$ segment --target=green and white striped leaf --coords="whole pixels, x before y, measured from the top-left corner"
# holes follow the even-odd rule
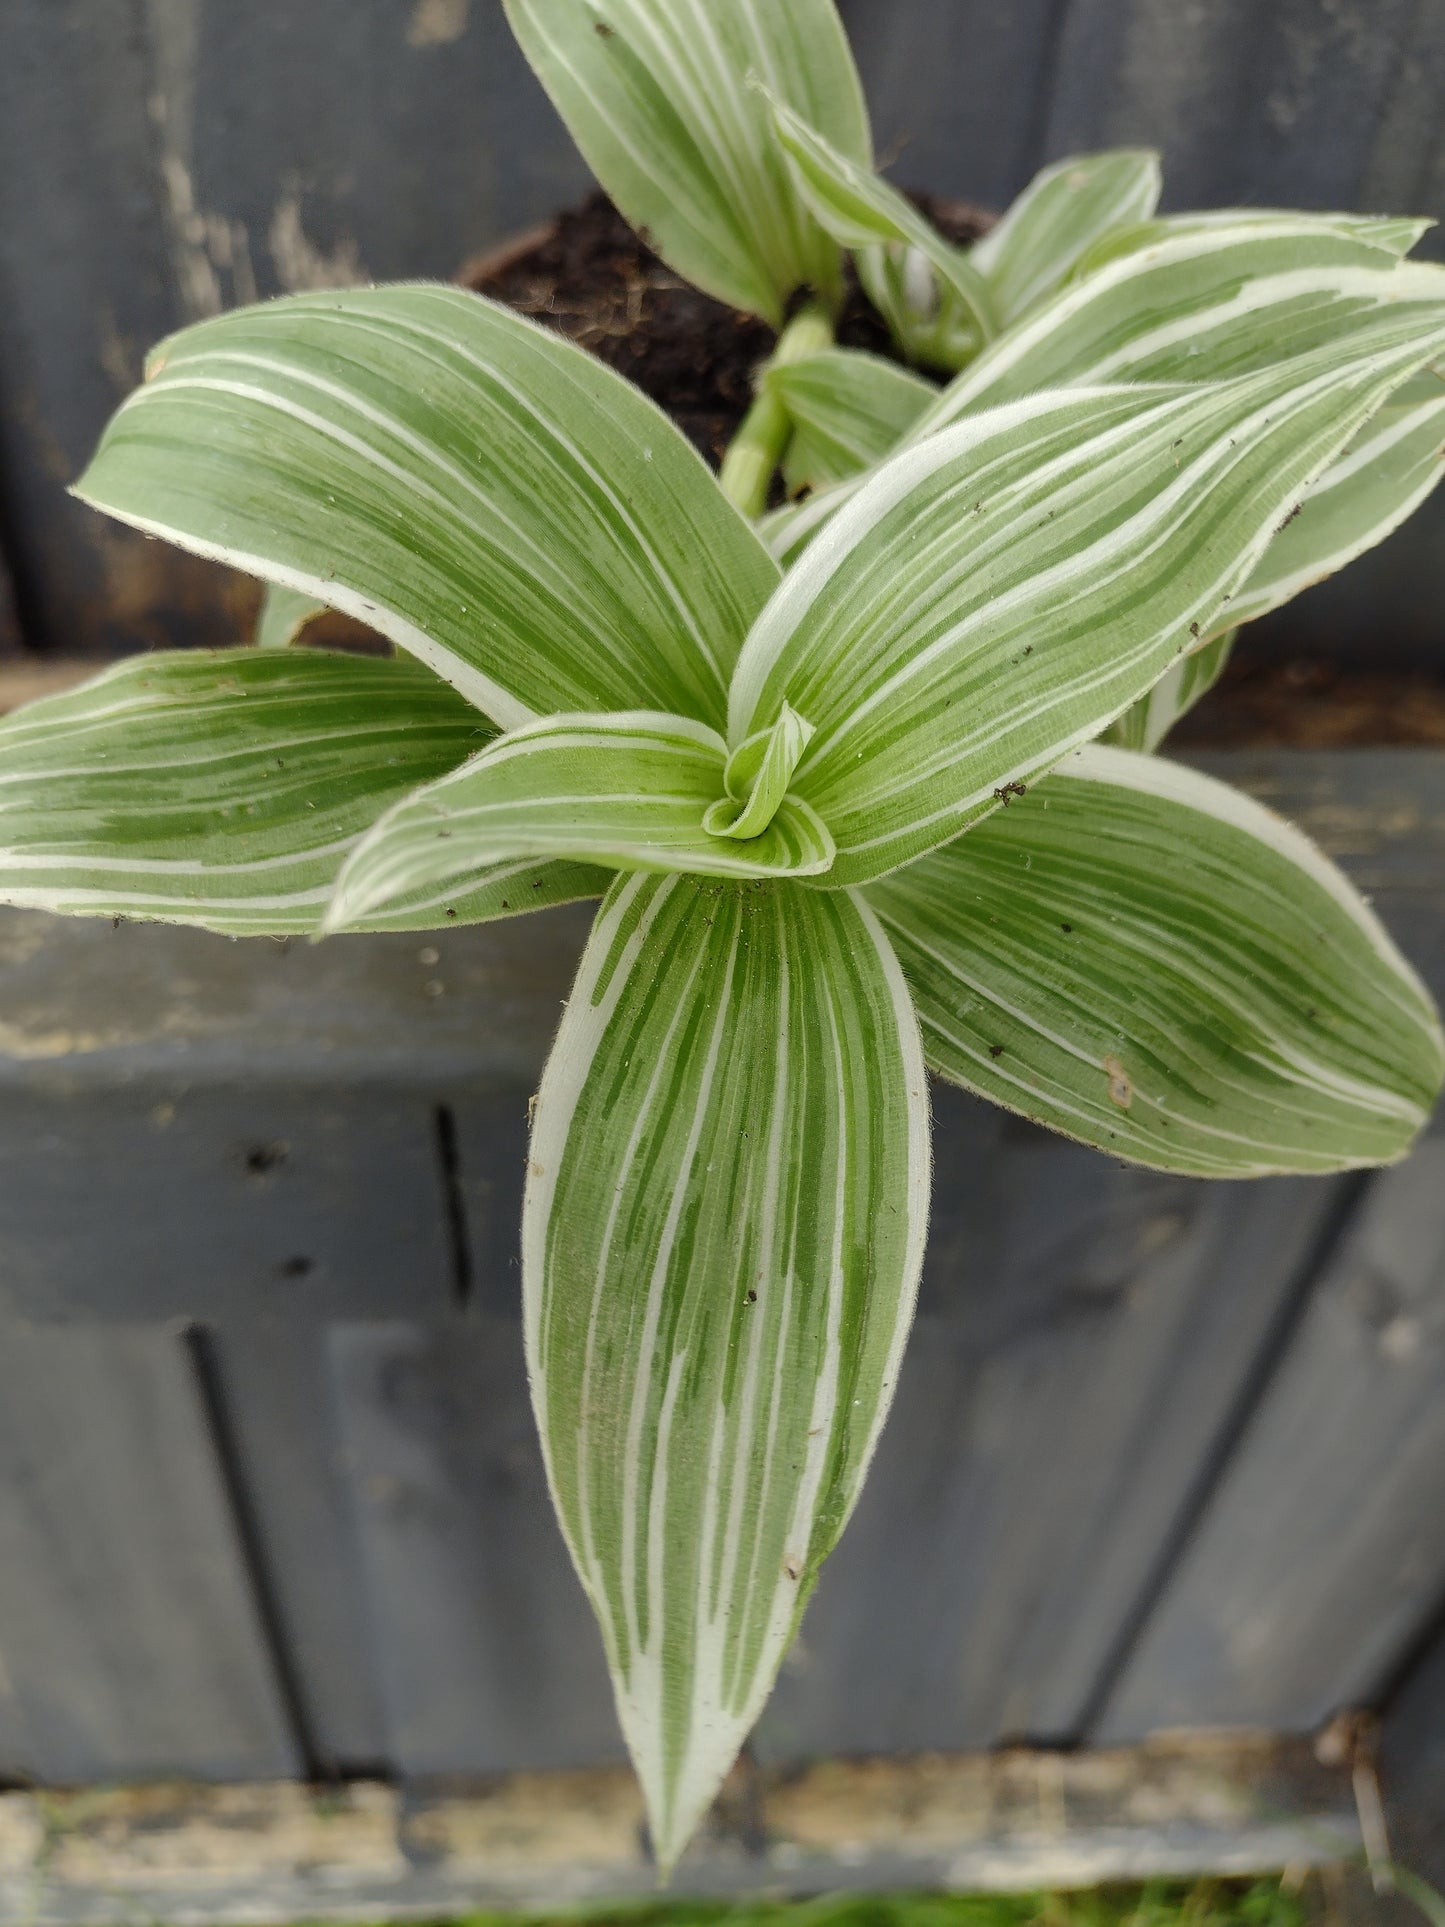
[[[571,1553],[601,1626],[624,1731],[647,1796],[656,1853],[664,1870],[673,1864],[762,1708],[814,1581],[856,1501],[893,1390],[912,1312],[925,1235],[929,1158],[927,1085],[907,988],[869,910],[850,895],[779,885],[621,878],[600,911],[539,1092],[522,1229],[528,1372],[553,1495]]]
[[[833,348],[794,362],[771,365],[764,377],[765,385],[782,400],[794,427],[782,468],[789,493],[833,484],[876,465],[891,452],[937,392],[933,384],[893,362],[862,351]]]
[[[326,611],[327,605],[310,595],[275,583],[265,584],[253,639],[258,647],[267,648],[287,647],[297,642],[311,620]]]
[[[0,722],[0,901],[55,911],[187,923],[235,935],[315,933],[344,858],[377,817],[414,787],[458,765],[493,733],[474,708],[416,663],[318,652],[241,650],[147,655],[127,660],[78,689],[29,705]],[[412,891],[362,928],[423,929],[481,921],[602,892],[608,874],[577,865],[528,863],[477,875],[461,892]]]
[[[1156,750],[1172,728],[1217,683],[1230,657],[1238,631],[1230,628],[1177,660],[1153,688],[1112,723],[1100,740],[1121,748],[1146,752]]]
[[[117,411],[75,492],[124,521],[344,610],[417,656],[503,727],[556,711],[651,706],[722,724],[728,678],[743,635],[777,578],[776,567],[677,429],[638,390],[571,343],[456,287],[413,285],[293,296],[207,320],[170,338],[153,357],[149,381]]]
[[[420,888],[457,887],[486,867],[524,857],[555,857],[645,871],[686,871],[720,877],[749,878],[820,874],[830,866],[834,850],[828,832],[806,804],[787,796],[759,831],[740,842],[728,831],[709,833],[703,820],[725,794],[726,747],[720,735],[689,718],[647,711],[556,716],[508,733],[463,766],[403,799],[375,824],[340,872],[325,929],[356,928],[358,920]]]
[[[866,290],[911,358],[946,367],[963,366],[998,330],[998,319],[988,285],[965,251],[950,244],[900,192],[872,171],[871,164],[842,152],[803,117],[775,99],[773,109],[778,140],[792,165],[795,184],[818,220],[841,245],[858,252],[858,272]]]
[[[1154,211],[1163,185],[1158,155],[1149,149],[1115,149],[1088,156],[1067,158],[1040,171],[997,223],[971,250],[970,261],[988,280],[1002,325],[1010,325],[1042,298],[1055,290],[1098,242],[1118,228],[1147,221]]]
[[[1445,475],[1445,365],[1441,373],[1425,372],[1406,384],[1371,419],[1338,460],[1305,493],[1230,606],[1230,622],[1246,623],[1280,606],[1380,542],[1408,517]]]
[[[1297,830],[1228,786],[1157,758],[1092,746],[1075,753],[1007,810],[868,890],[914,989],[929,1063],[945,1077],[1079,1140],[1152,1167],[1213,1177],[1331,1171],[1402,1157],[1428,1116],[1442,1078],[1442,1035],[1429,996],[1371,911],[1337,869]]]
[[[1119,257],[1168,239],[1194,234],[1240,230],[1256,224],[1282,222],[1336,232],[1399,258],[1408,255],[1424,234],[1437,224],[1430,218],[1356,215],[1348,213],[1311,213],[1281,208],[1236,208],[1189,212],[1118,227],[1098,238],[1078,261],[1076,273],[1083,276]]]
[[[792,785],[827,824],[838,850],[828,885],[865,883],[943,841],[1129,707],[1212,625],[1258,561],[1285,511],[1388,395],[1445,342],[1408,312],[1377,316],[1373,350],[1354,342],[1229,382],[1167,391],[1143,387],[1049,392],[991,410],[907,448],[882,467],[790,570],[749,636],[733,683],[729,739],[736,743],[774,722],[785,700],[816,727]]]
[[[767,104],[750,81],[755,77],[861,165],[871,165],[871,142],[865,105],[845,33],[832,0],[504,0],[507,16],[520,44],[598,179],[628,220],[680,274],[720,300],[780,325],[789,296],[802,285],[831,300],[840,288],[840,251],[807,212],[772,137]]]
[[[1303,215],[1231,224],[1200,223],[1125,255],[1062,290],[1013,327],[944,390],[910,432],[919,438],[977,409],[1050,387],[1122,382],[1203,382],[1238,376],[1329,345],[1343,349],[1353,334],[1368,335],[1383,311],[1414,314],[1425,327],[1445,316],[1445,267],[1398,260],[1359,236]]]
[[[1445,267],[1398,261],[1359,234],[1309,216],[1277,216],[1218,223],[1198,218],[1179,233],[1164,222],[1164,236],[1094,271],[1049,300],[999,338],[916,419],[905,440],[914,441],[986,407],[1046,388],[1126,381],[1213,381],[1274,365],[1328,343],[1368,337],[1380,318],[1411,312],[1427,327],[1445,315]],[[1317,576],[1329,573],[1388,533],[1419,499],[1410,489],[1425,473],[1410,464],[1429,436],[1424,413],[1367,483],[1359,467],[1346,467],[1360,509],[1346,516],[1351,539],[1332,550],[1326,533],[1316,552]],[[863,482],[857,478],[766,519],[760,531],[779,563],[789,567]],[[1321,531],[1342,525],[1335,512],[1317,520]],[[1263,580],[1275,582],[1275,564],[1268,563]],[[1290,576],[1287,550],[1281,577]]]

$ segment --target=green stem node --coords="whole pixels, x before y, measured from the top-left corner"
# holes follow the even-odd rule
[[[765,379],[768,369],[801,360],[833,345],[832,317],[821,303],[809,300],[784,326],[771,356],[759,372],[756,396],[724,455],[719,478],[724,493],[746,516],[757,517],[766,507],[768,491],[791,434],[792,421],[784,405],[770,390]]]

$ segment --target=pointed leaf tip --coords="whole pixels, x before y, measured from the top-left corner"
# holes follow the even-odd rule
[[[812,1582],[853,1506],[895,1385],[921,1267],[929,1175],[927,1090],[915,1017],[902,974],[871,912],[848,892],[632,876],[620,879],[600,912],[539,1093],[523,1218],[524,1303],[529,1376],[554,1499],[571,1553],[601,1627],[623,1727],[647,1800],[659,1865],[672,1868],[770,1692]]]

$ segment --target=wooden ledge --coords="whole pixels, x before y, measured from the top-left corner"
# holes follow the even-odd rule
[[[651,1891],[637,1787],[626,1770],[607,1768],[513,1775],[479,1784],[397,1790],[370,1782],[326,1791],[295,1785],[186,1786],[0,1795],[0,1915],[45,1927],[100,1927],[148,1917],[200,1927],[230,1923],[420,1917],[480,1906],[538,1908]],[[710,1829],[688,1854],[675,1882],[677,1892],[718,1895],[888,1889],[1027,1890],[1165,1875],[1251,1874],[1339,1865],[1361,1848],[1346,1771],[1319,1765],[1307,1741],[1188,1736],[1131,1749],[1070,1755],[1031,1752],[824,1763],[735,1774]]]

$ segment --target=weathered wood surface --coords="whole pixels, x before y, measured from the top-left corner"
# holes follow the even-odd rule
[[[552,1516],[524,1378],[520,1319],[488,1315],[447,1330],[400,1324],[338,1327],[332,1340],[343,1442],[370,1605],[380,1689],[387,1716],[389,1761],[408,1778],[557,1766],[623,1757],[599,1642]]]
[[[404,1797],[377,1783],[318,1793],[297,1786],[171,1787],[59,1796],[0,1795],[0,1914],[39,1927],[125,1927],[139,1919],[235,1924],[294,1919],[432,1918],[489,1906],[564,1913],[580,1900],[655,1894],[655,1873],[644,1854],[639,1791],[625,1767],[495,1778],[477,1792],[454,1788]],[[910,1888],[1033,1889],[1160,1873],[1217,1874],[1325,1867],[1358,1850],[1345,1776],[1321,1770],[1300,1744],[1218,1744],[1066,1758],[1033,1754],[866,1763],[822,1762],[800,1776],[756,1777],[743,1800],[737,1787],[680,1865],[673,1887],[680,1894],[782,1894]]]
[[[255,605],[250,584],[122,529],[64,496],[112,407],[137,378],[144,348],[180,323],[260,294],[376,278],[450,275],[467,256],[544,218],[583,189],[587,173],[512,44],[496,0],[256,0],[8,0],[0,12],[0,550],[10,563],[31,649],[100,655],[160,643],[234,641]],[[1174,208],[1235,202],[1445,213],[1445,0],[1217,1],[1184,10],[1171,0],[844,0],[885,155],[901,180],[1001,206],[1044,160],[1112,141],[1160,145]],[[1445,514],[1433,509],[1387,550],[1260,628],[1261,647],[1321,646],[1371,659],[1433,659],[1445,586]]]
[[[1380,1767],[1391,1816],[1391,1845],[1397,1858],[1445,1891],[1445,1619],[1442,1615],[1420,1647],[1394,1695],[1384,1729]]]
[[[943,1133],[926,1285],[899,1395],[859,1512],[828,1573],[758,1736],[761,1749],[787,1757],[888,1748],[978,1748],[1021,1739],[1070,1744],[1087,1732],[1101,1680],[1126,1642],[1198,1484],[1225,1449],[1238,1405],[1291,1313],[1348,1192],[1348,1183],[1205,1186],[1108,1165],[1092,1153],[1005,1123],[976,1152],[957,1127],[962,1101],[937,1103]]]
[[[20,1718],[0,1735],[20,1752],[0,1759],[0,1778],[83,1783],[126,1777],[191,1775],[219,1779],[283,1776],[300,1767],[198,1391],[178,1336],[157,1330],[27,1329],[7,1324],[0,1359],[0,1631],[3,1671]]]

